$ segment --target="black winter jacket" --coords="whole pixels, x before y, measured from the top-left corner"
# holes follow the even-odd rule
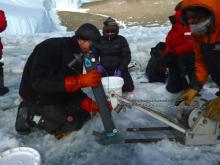
[[[84,65],[80,64],[74,68],[75,70],[70,69],[67,65],[72,61],[74,57],[73,54],[77,54],[80,53],[80,48],[77,41],[75,37],[64,37],[62,38],[52,38],[44,41],[36,46],[28,59],[23,72],[19,93],[23,100],[30,103],[42,105],[67,105],[71,104],[80,105],[81,101],[88,96],[80,90],[72,93],[65,93],[65,87],[64,80],[65,76],[82,74],[83,66]]]
[[[96,57],[97,58],[101,57],[100,58],[100,64],[108,71],[114,71],[117,69],[123,71],[127,69],[129,64],[131,60],[131,54],[129,46],[127,41],[123,36],[119,35],[117,35],[117,36],[110,40],[104,36],[102,36],[100,43],[98,46],[98,49]]]

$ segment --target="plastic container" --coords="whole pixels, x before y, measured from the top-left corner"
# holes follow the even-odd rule
[[[38,151],[32,148],[26,147],[20,147],[16,148],[10,149],[6,151],[5,151],[0,154],[0,165],[41,165],[42,162],[41,157]]]
[[[113,109],[117,106],[118,102],[117,104],[117,98],[110,95],[113,90],[117,95],[122,96],[122,87],[124,83],[124,80],[120,77],[111,76],[109,77],[103,77],[102,80],[103,87],[105,91],[106,95],[111,102]]]

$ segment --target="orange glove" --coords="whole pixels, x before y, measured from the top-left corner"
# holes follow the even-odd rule
[[[207,109],[204,115],[206,117],[207,117],[212,120],[219,121],[220,121],[220,97],[218,97],[210,101],[207,107]]]
[[[97,106],[96,102],[95,102],[90,98],[89,97],[85,98],[82,102],[82,105],[81,103],[83,110],[84,108],[87,112],[92,113],[90,112],[97,113],[99,111],[98,104]],[[108,102],[108,107],[110,111],[111,112],[113,108],[112,107],[110,102]]]
[[[89,71],[88,73],[79,75],[80,76],[69,76],[65,77],[65,86],[66,92],[73,92],[81,88],[90,87],[96,87],[100,84],[101,80],[101,75],[98,71],[94,70]]]
[[[184,94],[182,94],[178,97],[176,102],[175,105],[177,106],[182,102],[184,101],[185,105],[190,105],[190,104],[195,96],[199,93],[198,92],[196,89],[191,88],[186,90],[182,93]]]

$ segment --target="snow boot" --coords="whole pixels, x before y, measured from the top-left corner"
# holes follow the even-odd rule
[[[3,65],[4,65],[1,61],[0,64],[0,96],[1,96],[9,92],[9,89],[8,88],[4,86],[4,80]]]
[[[0,87],[0,96],[1,96],[9,92],[9,89],[6,87]]]
[[[101,144],[102,145],[118,144],[119,143],[123,141],[123,139],[119,133],[118,132],[116,133],[110,133],[103,131],[105,132],[101,132],[93,131],[93,135],[94,135],[96,139],[95,139],[97,143]]]
[[[58,140],[60,140],[69,135],[74,131],[66,131],[64,132],[59,132],[54,134],[54,137]]]
[[[25,103],[21,103],[18,108],[18,109],[15,125],[16,131],[21,134],[26,134],[30,133],[31,129],[31,126],[29,121],[28,108],[23,104]]]

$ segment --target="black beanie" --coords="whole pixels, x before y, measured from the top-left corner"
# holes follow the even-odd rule
[[[96,26],[93,26],[95,25],[88,23],[84,23],[86,24],[83,24],[76,30],[75,35],[78,39],[88,40],[92,41],[97,42],[100,40],[101,36],[100,32],[99,31]]]
[[[108,18],[103,22],[104,26],[103,27],[103,31],[105,32],[109,31],[118,33],[119,27],[115,20],[110,17]]]

